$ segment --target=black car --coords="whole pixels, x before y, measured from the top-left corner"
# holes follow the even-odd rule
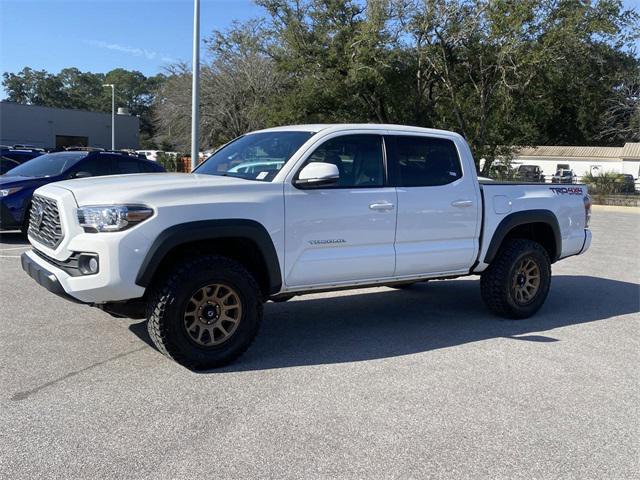
[[[0,229],[19,229],[26,232],[32,195],[37,188],[47,184],[68,179],[123,174],[165,172],[164,168],[155,162],[138,158],[137,156],[107,151],[67,151],[44,154],[15,167],[0,177]]]
[[[619,187],[619,192],[627,194],[631,194],[635,193],[635,180],[632,174],[621,174],[619,181],[620,186]]]
[[[536,182],[534,183],[544,182],[544,176],[539,166],[535,165],[519,165],[516,176],[518,180],[526,182]]]

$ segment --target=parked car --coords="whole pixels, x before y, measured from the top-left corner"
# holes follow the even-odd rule
[[[0,175],[2,175],[6,173],[20,164],[18,161],[5,157],[0,157]]]
[[[552,183],[566,184],[570,184],[575,183],[576,177],[572,170],[562,169],[558,171],[552,178]]]
[[[71,146],[64,148],[64,151],[85,151],[89,152],[96,151],[106,151],[106,149],[99,147],[79,146]]]
[[[479,183],[471,150],[461,135],[451,132],[404,126],[402,125],[309,125],[275,128],[247,134],[219,149],[191,174],[144,175],[73,180],[41,187],[36,191],[28,236],[33,248],[22,255],[22,268],[41,286],[67,299],[99,307],[114,315],[142,318],[149,312],[148,332],[160,352],[193,369],[207,369],[227,364],[247,350],[259,328],[265,299],[280,300],[316,291],[386,285],[403,287],[413,282],[481,274],[480,289],[485,304],[497,315],[517,319],[531,316],[543,305],[551,284],[551,265],[558,260],[585,252],[590,247],[590,204],[586,186]],[[256,169],[244,168],[249,162],[262,166]],[[61,232],[59,223],[70,226]]]
[[[41,149],[30,149],[10,147],[6,147],[1,149],[0,150],[0,156],[13,160],[21,164],[27,161],[44,154],[45,152]]]
[[[619,189],[620,193],[631,194],[635,193],[635,180],[632,174],[621,174],[620,179],[621,184]]]
[[[516,177],[519,180],[525,182],[540,183],[546,181],[542,172],[539,166],[535,165],[520,165],[517,170]]]
[[[32,205],[32,197],[34,190],[44,185],[62,180],[95,176],[114,175],[118,174],[163,172],[164,168],[154,162],[140,159],[134,156],[113,152],[83,151],[67,151],[45,154],[13,168],[0,177],[0,229],[19,229],[26,233],[28,226],[29,212]]]
[[[30,150],[39,151],[43,153],[46,152],[44,148],[37,147],[33,145],[23,144],[14,144],[12,148],[17,149],[26,149]]]
[[[489,177],[495,181],[513,181],[516,177],[517,172],[511,167],[507,165],[501,164],[492,164],[489,170]]]

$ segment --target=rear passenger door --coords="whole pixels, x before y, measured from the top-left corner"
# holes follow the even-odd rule
[[[478,234],[481,208],[476,176],[473,172],[465,171],[456,142],[449,138],[404,135],[393,136],[388,141],[391,145],[391,159],[396,179],[398,202],[398,213],[395,245],[396,255],[396,276],[402,276],[459,272],[468,270],[476,258],[478,246]]]

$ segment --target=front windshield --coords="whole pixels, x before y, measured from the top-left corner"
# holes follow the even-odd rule
[[[281,132],[267,132],[251,134],[240,137],[219,149],[194,171],[194,173],[203,174],[231,176],[252,180],[271,181],[290,158],[313,134],[313,132],[285,131]]]
[[[41,178],[59,175],[66,170],[82,159],[87,156],[88,152],[76,151],[71,152],[61,152],[49,154],[45,154],[31,159],[7,172],[5,176],[17,177],[17,176]]]

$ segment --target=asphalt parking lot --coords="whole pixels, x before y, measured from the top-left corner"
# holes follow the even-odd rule
[[[300,297],[283,304],[266,304],[264,325],[252,349],[233,366],[207,373],[193,373],[164,358],[150,346],[144,322],[114,319],[99,310],[69,303],[46,292],[21,271],[18,256],[28,248],[15,233],[0,235],[0,478],[357,478],[531,478],[624,479],[639,478],[640,456],[640,313],[640,209],[594,207],[594,242],[588,254],[556,263],[549,300],[536,317],[520,322],[500,321],[488,314],[480,300],[478,278],[433,282],[404,291],[381,288]]]

